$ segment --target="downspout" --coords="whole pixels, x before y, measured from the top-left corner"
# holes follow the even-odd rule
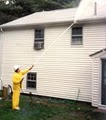
[[[1,68],[0,73],[0,77],[2,78],[3,73],[2,75],[3,62],[3,43],[4,35],[4,31],[1,27],[0,29],[1,35],[0,41],[1,39],[1,45],[0,50],[1,56],[0,60],[1,66],[0,70]],[[3,84],[3,83],[2,82],[2,84]]]

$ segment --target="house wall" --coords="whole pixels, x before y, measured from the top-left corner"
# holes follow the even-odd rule
[[[92,102],[92,91],[93,93],[98,92],[93,88],[97,86],[96,84],[94,87],[94,80],[92,81],[92,59],[88,56],[91,54],[105,47],[105,42],[106,24],[87,24],[83,26],[83,45],[78,46],[72,45],[71,44],[71,30],[68,30],[60,39],[56,41],[52,47],[41,57],[37,64],[35,62],[35,67],[31,70],[37,72],[37,89],[35,90],[28,89],[26,90],[26,77],[25,77],[23,85],[23,89],[27,92],[31,91],[37,95],[51,96],[54,97],[71,99],[75,100],[76,99],[78,95],[78,91],[80,91],[78,100],[82,101],[91,102]],[[5,31],[4,41],[3,54],[3,78],[5,83],[7,83],[12,84],[12,80],[11,80],[13,69],[14,64],[19,64],[23,68],[29,67],[32,64],[41,56],[44,50],[48,48],[54,40],[56,40],[61,33],[69,26],[50,26],[45,28],[45,49],[43,50],[37,51],[33,49],[34,37],[34,30],[32,29],[25,29],[11,30]],[[95,98],[95,101],[97,101],[97,98]],[[93,86],[92,88],[92,83],[93,81]]]
[[[95,106],[99,106],[97,105],[101,103],[99,103],[100,99],[100,60],[98,57],[94,59],[92,63],[92,105]]]
[[[101,101],[101,62],[100,57],[98,54],[93,58],[92,59],[92,105],[97,107],[98,106],[102,103],[100,103]],[[100,48],[96,51],[95,51],[96,53],[99,49],[100,50],[104,48],[106,48],[106,34],[105,36],[106,30],[106,24],[101,24],[96,26],[99,26],[97,27],[95,26],[94,28],[96,32],[94,34],[90,34],[90,37],[92,37],[94,42],[95,39],[95,47]]]
[[[2,33],[0,31],[0,78],[1,76],[2,64]]]
[[[91,58],[93,59],[92,62],[92,66],[93,64],[92,68],[93,72],[92,70],[92,81],[93,79],[92,88],[93,92],[92,93],[92,104],[93,106],[97,106],[103,109],[104,106],[101,104],[101,100],[102,94],[101,95],[102,85],[102,63],[101,59],[106,59],[106,52],[102,52],[98,54]]]
[[[1,79],[2,75],[2,41],[3,35],[2,37],[2,32],[0,32],[0,91],[2,88],[2,83]]]

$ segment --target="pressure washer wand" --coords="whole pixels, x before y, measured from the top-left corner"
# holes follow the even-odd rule
[[[75,23],[74,21],[71,25],[60,34],[58,38],[57,36],[57,40],[56,38],[50,45],[49,47],[48,45],[48,47],[41,55],[33,64],[37,64],[38,62],[47,51],[52,47],[54,43],[58,40],[71,28]]]

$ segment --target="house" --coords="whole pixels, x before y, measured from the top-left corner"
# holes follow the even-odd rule
[[[105,89],[105,82],[106,48],[105,50],[106,44],[106,17],[105,13],[101,15],[100,11],[95,14],[95,9],[92,9],[92,14],[87,14],[86,17],[82,16],[78,21],[63,34],[62,34],[73,22],[78,8],[71,8],[59,10],[38,12],[2,25],[0,26],[1,30],[0,35],[0,75],[3,79],[3,84],[7,83],[11,85],[12,83],[11,77],[13,72],[13,66],[18,63],[21,67],[23,69],[29,66],[34,63],[35,67],[25,76],[23,84],[23,91],[26,93],[32,92],[33,94],[37,95],[61,98],[74,100],[78,99],[80,101],[91,102],[92,106],[99,107],[105,109],[106,105],[105,98],[106,100],[106,95],[104,91]],[[36,64],[36,62],[39,58],[39,60]]]

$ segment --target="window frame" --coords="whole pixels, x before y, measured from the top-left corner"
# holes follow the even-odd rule
[[[26,88],[29,89],[34,89],[34,91],[37,87],[37,72],[28,72],[26,78]],[[28,74],[35,74],[35,79],[36,77],[35,81],[30,79],[29,81],[28,78]],[[32,82],[33,85],[35,82],[35,87],[28,87],[28,82]]]
[[[44,39],[45,33],[45,29],[43,28],[35,28],[34,31],[34,48],[35,50],[39,50],[44,49],[44,41],[45,37]],[[35,32],[37,31],[41,31],[41,34],[37,33]],[[38,36],[36,35],[38,34]],[[36,38],[36,36],[37,36],[37,37]]]
[[[83,45],[83,26],[76,26],[72,27],[71,32],[71,45]],[[81,34],[73,34],[73,28],[75,29],[76,28],[81,28]],[[77,42],[74,42],[73,38],[74,40],[74,38],[79,39],[80,37],[81,41]]]

